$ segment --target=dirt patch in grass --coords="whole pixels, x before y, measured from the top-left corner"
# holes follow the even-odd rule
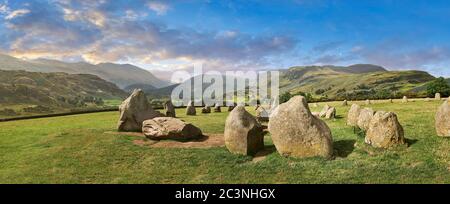
[[[153,140],[145,139],[138,139],[133,141],[134,145],[144,146],[148,146],[158,148],[206,148],[219,147],[224,146],[224,138],[223,134],[208,134],[199,139],[187,141],[164,140],[157,141]]]
[[[144,133],[134,132],[119,132],[109,131],[104,133],[106,134],[123,135],[139,137],[143,137],[135,140],[134,139],[133,144],[140,146],[146,146],[160,148],[205,148],[220,147],[225,145],[224,140],[224,134],[209,134],[207,133],[200,138],[193,140],[186,141],[166,140],[152,140],[145,138]]]

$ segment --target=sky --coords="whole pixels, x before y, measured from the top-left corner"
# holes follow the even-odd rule
[[[189,69],[195,64],[203,64],[204,69],[221,71],[230,70],[261,70],[286,68],[299,65],[349,65],[359,63],[377,64],[391,70],[425,70],[436,76],[450,76],[450,2],[446,0],[421,1],[417,0],[298,0],[283,1],[267,0],[263,1],[213,0],[42,0],[0,0],[0,52],[17,57],[30,59],[41,58],[56,59],[71,62],[86,61],[94,64],[103,62],[126,63],[136,65],[161,75],[178,70]]]

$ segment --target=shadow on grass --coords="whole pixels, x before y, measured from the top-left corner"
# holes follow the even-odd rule
[[[336,155],[338,157],[346,158],[348,155],[352,153],[355,147],[354,146],[356,142],[356,140],[341,140],[339,141],[335,141],[334,144],[333,144]]]
[[[406,142],[408,146],[409,147],[415,144],[415,142],[416,144],[418,140],[416,139],[411,139],[405,138],[406,140]]]
[[[264,149],[255,154],[255,157],[264,157],[273,153],[276,152],[276,149],[274,145],[265,145]]]

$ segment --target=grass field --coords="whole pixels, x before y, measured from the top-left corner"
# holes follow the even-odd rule
[[[434,124],[434,114],[440,102],[426,102],[420,101],[403,104],[398,101],[394,104],[386,103],[376,103],[370,106],[377,110],[394,111],[399,115],[399,119],[404,128],[409,147],[400,147],[389,150],[381,150],[368,147],[363,142],[363,138],[355,133],[352,128],[345,125],[346,117],[349,107],[341,107],[338,102],[328,104],[337,106],[338,119],[326,121],[332,130],[336,158],[331,161],[319,158],[297,159],[281,157],[277,152],[270,153],[263,161],[253,162],[252,157],[232,155],[225,147],[205,149],[185,149],[155,148],[133,145],[134,136],[108,134],[104,132],[115,131],[118,113],[111,112],[18,121],[0,123],[0,183],[450,183],[450,138],[440,138],[435,135]],[[184,110],[179,109],[177,113],[180,118],[200,127],[205,133],[223,133],[227,112],[185,117]],[[273,148],[269,134],[266,138],[267,148]],[[322,105],[312,110],[319,111]]]

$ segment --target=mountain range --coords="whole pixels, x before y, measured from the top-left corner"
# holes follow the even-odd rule
[[[309,94],[316,100],[329,100],[333,99],[337,100],[346,99],[351,100],[373,98],[389,98],[402,97],[405,95],[412,97],[426,97],[426,85],[435,79],[435,77],[426,72],[413,70],[403,71],[389,71],[380,66],[368,64],[357,64],[349,66],[335,66],[331,65],[319,66],[298,66],[285,69],[280,69],[280,93],[288,92],[292,94]],[[173,85],[158,89],[157,88],[141,86],[137,85],[132,88],[141,88],[150,96],[156,98],[164,97],[168,98],[172,91],[178,84]],[[194,87],[193,90],[197,90],[204,89],[210,85],[210,83],[203,83],[203,87]],[[201,74],[191,79],[197,78],[201,77]]]
[[[424,97],[427,83],[435,79],[435,77],[426,72],[413,70],[403,71],[390,71],[380,66],[368,64],[357,64],[349,66],[335,66],[331,65],[319,66],[297,66],[286,69],[280,69],[280,93],[288,92],[292,94],[310,94],[315,100],[348,99],[380,98],[393,97],[402,97],[404,94],[412,97]],[[102,63],[95,65],[83,62],[71,63],[48,59],[26,60],[16,58],[6,55],[0,55],[0,70],[25,70],[31,72],[39,72],[50,73],[59,72],[80,75],[72,75],[72,77],[80,77],[84,74],[96,75],[100,78],[113,83],[126,92],[130,92],[137,88],[143,89],[151,98],[155,99],[168,98],[173,90],[177,85],[159,79],[149,72],[133,65],[125,64]],[[196,87],[192,90],[206,89],[211,83],[204,83],[202,88]]]
[[[54,60],[45,59],[27,60],[16,58],[8,55],[0,54],[0,70],[22,70],[32,72],[42,72],[47,73],[56,72],[60,72],[72,74],[88,74],[95,75],[101,78],[117,85],[118,87],[123,89],[128,86],[136,84],[143,84],[152,86],[156,88],[159,88],[170,85],[170,83],[157,78],[150,72],[135,66],[128,64],[101,63],[96,65],[84,62],[71,63]]]
[[[281,70],[280,81],[280,92],[289,92],[293,94],[302,93],[310,93],[314,98],[331,99],[361,99],[369,97],[377,98],[377,95],[382,94],[387,97],[401,97],[405,95],[421,97],[425,97],[425,87],[427,83],[435,79],[435,77],[426,72],[413,70],[403,71],[389,71],[380,66],[365,64],[358,64],[346,67],[329,65],[327,66],[302,66],[292,67],[286,70]]]

